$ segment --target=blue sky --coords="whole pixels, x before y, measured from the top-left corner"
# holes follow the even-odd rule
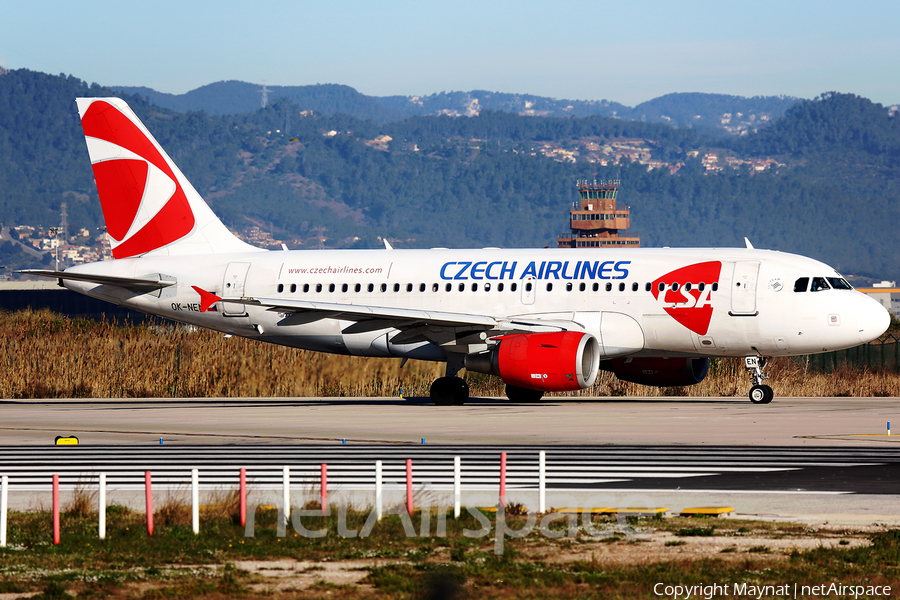
[[[155,0],[151,2],[0,0],[0,66],[67,74],[105,85],[144,85],[164,92],[182,93],[209,83],[232,79],[272,85],[347,84],[368,95],[424,95],[442,91],[482,89],[576,99],[609,99],[632,105],[671,92],[704,92],[743,95],[787,95],[810,98],[827,91],[852,92],[884,104],[900,104],[900,1],[863,0],[853,4],[828,0],[651,2],[646,0],[532,2],[431,2],[334,0],[258,2],[225,0],[206,2]]]

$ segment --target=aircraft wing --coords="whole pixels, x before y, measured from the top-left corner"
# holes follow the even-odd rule
[[[263,307],[270,311],[285,314],[278,326],[303,325],[323,319],[338,319],[355,322],[342,330],[344,334],[362,333],[391,327],[400,331],[391,341],[397,344],[405,344],[428,341],[444,345],[457,343],[461,337],[474,336],[482,341],[490,337],[536,331],[559,331],[579,328],[575,322],[513,318],[509,319],[495,318],[486,315],[401,308],[294,300],[244,297],[239,299],[221,298],[222,301]]]
[[[116,286],[141,293],[145,293],[161,289],[176,284],[178,281],[160,278],[156,279],[131,278],[89,274],[85,273],[70,273],[63,271],[32,269],[14,271],[17,273],[55,278],[61,281],[65,279]]]

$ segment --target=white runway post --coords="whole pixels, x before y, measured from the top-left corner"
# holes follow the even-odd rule
[[[287,466],[283,466],[283,504],[284,524],[286,529],[290,522],[290,468]]]
[[[98,508],[98,525],[99,539],[105,539],[106,535],[106,509],[107,505],[106,486],[106,473],[99,473]]]
[[[199,469],[192,469],[191,474],[192,519],[192,528],[195,535],[199,534]]]
[[[378,460],[375,464],[375,504],[376,518],[380,521],[382,516],[383,500],[382,468],[382,461]]]
[[[538,512],[542,513],[546,512],[546,452],[542,450],[539,453],[539,493]]]
[[[0,547],[6,547],[7,543],[7,522],[8,500],[8,476],[4,475],[0,481]]]
[[[453,482],[454,490],[453,492],[454,496],[454,519],[459,518],[461,513],[461,458],[455,455],[454,460],[454,484]]]

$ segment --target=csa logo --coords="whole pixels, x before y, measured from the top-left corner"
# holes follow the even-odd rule
[[[97,100],[92,103],[81,120],[85,135],[95,141],[88,143],[92,149],[92,165],[108,232],[112,239],[112,253],[115,258],[123,258],[142,254],[174,242],[188,234],[193,229],[195,221],[185,194],[170,166],[149,139],[130,119],[109,103]]]
[[[687,266],[670,272],[656,279],[652,284],[652,293],[655,299],[663,304],[664,311],[688,329],[700,335],[707,335],[713,311],[710,299],[712,284],[718,282],[721,271],[721,261],[711,261]],[[660,284],[664,284],[664,291],[660,291]],[[700,283],[704,284],[701,291]]]

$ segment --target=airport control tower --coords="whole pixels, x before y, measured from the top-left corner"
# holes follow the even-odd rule
[[[620,230],[626,230],[630,224],[630,213],[628,207],[616,207],[616,200],[620,182],[616,180],[612,181],[596,181],[578,180],[577,185],[579,200],[570,207],[570,221],[571,233],[559,235],[558,248],[620,247],[637,248],[640,244],[639,237],[619,235]]]

